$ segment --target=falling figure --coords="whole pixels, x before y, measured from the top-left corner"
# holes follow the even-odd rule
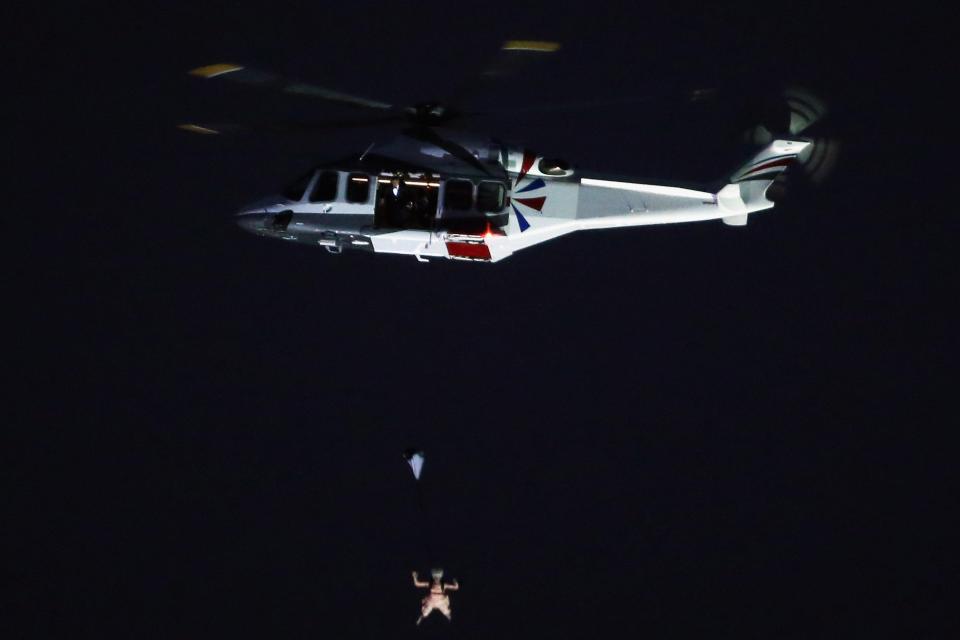
[[[450,599],[446,592],[459,590],[459,585],[456,579],[449,583],[442,582],[443,569],[431,569],[432,582],[421,581],[416,571],[412,572],[414,584],[417,588],[426,588],[430,590],[422,600],[421,616],[416,621],[417,626],[435,610],[439,610],[447,619],[451,619]]]

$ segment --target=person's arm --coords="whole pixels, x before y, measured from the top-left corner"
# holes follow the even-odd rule
[[[460,588],[458,582],[455,578],[451,583],[444,584],[444,589],[448,591],[456,591]]]
[[[415,570],[412,573],[413,580],[415,587],[420,588],[427,588],[430,586],[428,581],[420,581],[418,578],[418,574]]]

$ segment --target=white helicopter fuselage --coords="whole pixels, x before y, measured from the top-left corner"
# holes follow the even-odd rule
[[[379,253],[410,255],[421,261],[438,258],[491,262],[503,260],[518,251],[576,231],[717,220],[736,226],[745,225],[749,214],[774,207],[764,194],[772,181],[811,144],[796,140],[778,140],[769,144],[731,177],[729,184],[715,193],[667,185],[650,184],[581,177],[568,167],[522,151],[506,151],[502,164],[511,187],[506,200],[509,217],[505,225],[479,232],[457,233],[438,225],[433,228],[381,229],[345,223],[343,234],[328,229],[311,237],[312,223],[304,217],[346,221],[356,216],[373,221],[377,188],[370,189],[367,202],[350,203],[341,197],[329,203],[296,205],[297,217],[277,236],[290,240],[314,242],[338,254],[343,248],[362,248]],[[274,214],[292,206],[289,202],[274,202],[249,208],[240,214]],[[353,174],[341,173],[340,196],[345,192],[343,184]],[[390,177],[370,176],[378,188]],[[249,226],[250,231],[259,231],[264,228]],[[442,207],[437,217],[442,221]]]
[[[480,236],[456,235],[444,231],[402,230],[371,237],[376,252],[410,254],[422,258],[436,257],[499,261],[520,250],[581,230],[626,227],[728,218],[733,213],[720,206],[715,194],[673,187],[619,182],[584,178],[571,180],[542,180],[543,185],[526,198],[515,192],[511,206],[517,208],[501,233],[488,232]],[[517,200],[533,200],[543,198],[540,211]],[[518,189],[527,186],[520,182]]]

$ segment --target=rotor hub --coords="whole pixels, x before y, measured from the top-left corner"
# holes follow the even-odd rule
[[[428,125],[436,125],[445,122],[454,118],[456,114],[452,109],[438,102],[424,102],[413,105],[413,117],[418,123]]]

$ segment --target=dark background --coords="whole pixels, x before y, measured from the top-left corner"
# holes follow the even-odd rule
[[[953,628],[954,507],[952,296],[957,288],[949,142],[937,92],[951,81],[946,42],[934,34],[944,17],[917,9],[844,13],[829,6],[795,3],[740,7],[398,3],[243,6],[42,7],[12,16],[8,208],[4,221],[8,294],[9,440],[2,453],[4,582],[14,587],[1,603],[4,637],[464,637],[947,637]],[[841,166],[822,189],[804,189],[742,230],[707,223],[576,234],[521,253],[493,266],[361,254],[339,256],[244,235],[229,222],[230,212],[283,184],[318,160],[361,149],[378,133],[357,130],[308,141],[194,138],[172,128],[177,122],[240,113],[325,114],[326,107],[201,86],[183,73],[202,64],[236,60],[399,104],[444,95],[475,75],[506,37],[559,39],[565,46],[554,60],[485,97],[501,105],[647,94],[678,86],[798,83],[824,96],[843,149]],[[745,157],[726,111],[653,104],[490,118],[476,128],[615,174],[698,180],[722,175]],[[414,629],[419,603],[408,572],[438,564],[461,581],[451,626],[437,616]],[[427,451],[421,500],[399,452],[414,443]]]

